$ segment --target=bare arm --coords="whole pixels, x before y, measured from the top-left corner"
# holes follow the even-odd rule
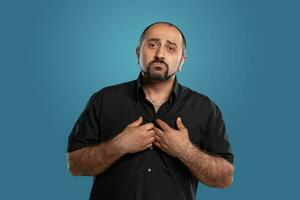
[[[209,155],[199,149],[191,143],[187,147],[185,151],[178,157],[189,169],[194,176],[201,182],[209,186],[223,188],[228,187],[232,183],[233,179],[234,166],[223,158]]]
[[[214,187],[224,188],[228,186],[232,183],[232,179],[234,170],[234,166],[226,160],[220,157],[212,156],[199,149],[189,140],[188,130],[183,124],[180,118],[177,118],[176,122],[179,129],[180,130],[176,130],[172,128],[166,123],[158,119],[157,122],[162,129],[154,128],[156,134],[154,144],[167,153],[172,156],[176,157],[184,163],[195,177],[201,182],[209,186]]]
[[[101,173],[111,166],[117,160],[124,155],[119,147],[117,137],[107,142],[102,143],[96,146],[87,147],[68,153],[68,167],[71,173],[75,176],[93,176],[97,175]]]
[[[152,146],[154,139],[155,134],[153,129],[154,125],[150,123],[141,125],[142,121],[143,121],[141,116],[140,118],[127,126],[122,132],[112,139],[108,141],[92,147],[87,147],[68,153],[68,167],[71,173],[75,176],[95,176],[103,172],[108,168],[115,162],[124,155],[128,153],[133,153],[141,151]]]

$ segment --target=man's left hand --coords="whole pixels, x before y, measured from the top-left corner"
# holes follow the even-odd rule
[[[176,157],[180,157],[184,152],[187,148],[188,146],[192,144],[189,138],[188,131],[188,129],[184,126],[180,117],[178,117],[176,121],[177,126],[178,130],[174,129],[171,127],[165,122],[159,119],[156,120],[157,124],[161,127],[161,129],[154,127],[155,134],[155,138],[154,145],[161,149],[163,151],[172,156]]]

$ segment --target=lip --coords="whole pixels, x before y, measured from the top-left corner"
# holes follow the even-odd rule
[[[167,66],[163,63],[157,62],[154,62],[150,65],[163,66]]]

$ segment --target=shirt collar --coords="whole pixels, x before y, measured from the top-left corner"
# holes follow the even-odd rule
[[[175,100],[175,99],[179,94],[180,90],[180,86],[178,82],[176,75],[175,77],[172,90],[171,95],[170,97],[171,101]],[[145,97],[145,95],[142,85],[142,72],[140,72],[137,80],[137,100],[141,94],[142,95]]]

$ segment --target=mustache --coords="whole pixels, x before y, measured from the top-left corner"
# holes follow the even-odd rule
[[[152,61],[151,61],[149,65],[153,64],[154,63],[161,63],[168,67],[168,65],[164,62],[165,61],[160,59],[156,59]]]

